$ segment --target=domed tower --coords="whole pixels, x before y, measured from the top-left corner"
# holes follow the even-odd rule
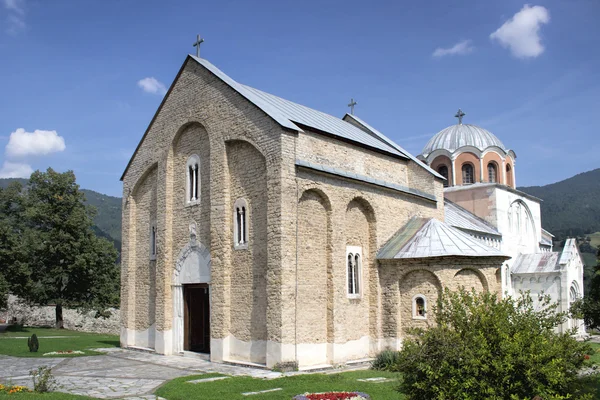
[[[459,122],[442,130],[433,137],[426,145],[418,158],[426,163],[433,169],[446,178],[445,187],[467,185],[478,183],[497,183],[516,188],[515,175],[515,164],[516,154],[505,146],[495,135],[485,129],[474,125],[461,123],[465,114],[460,108],[455,116]]]

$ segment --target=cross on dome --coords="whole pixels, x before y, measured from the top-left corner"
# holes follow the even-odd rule
[[[353,98],[351,98],[351,102],[348,104],[348,108],[349,106],[351,110],[350,113],[352,116],[354,113],[354,106],[358,104],[357,103]]]
[[[458,124],[462,125],[462,119],[466,114],[459,108],[457,113],[456,113],[455,117],[458,118]]]

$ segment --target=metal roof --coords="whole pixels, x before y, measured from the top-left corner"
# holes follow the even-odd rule
[[[359,128],[339,118],[290,101],[245,85],[240,85],[271,108],[276,110],[287,119],[296,123],[321,131],[326,132],[356,142],[361,143],[380,150],[406,158],[409,158],[405,152],[400,151],[393,146],[379,139]]]
[[[190,55],[188,56],[203,66],[271,117],[282,126],[300,132],[304,132],[298,124],[337,136],[341,138],[365,145],[372,148],[386,152],[393,155],[412,160],[438,178],[444,178],[401,147],[375,129],[361,121],[361,123],[366,129],[364,130],[340,118],[307,107],[237,82],[228,76],[207,60]]]
[[[308,161],[297,159],[295,163],[297,166],[311,169],[346,178],[363,182],[391,189],[427,199],[435,202],[437,201],[435,195],[424,192],[417,189],[407,187],[393,183],[358,174],[330,166],[312,163]]]
[[[559,253],[555,252],[542,252],[544,253],[524,254],[518,255],[513,264],[511,270],[513,274],[524,274],[545,273],[560,272]]]
[[[457,228],[495,236],[501,237],[501,233],[491,224],[456,204],[444,198],[445,204],[444,203],[445,221],[446,223]]]
[[[405,150],[400,146],[382,133],[371,126],[356,116],[352,114],[347,114],[343,118],[343,120],[352,119],[361,125],[366,129],[379,138],[394,147],[399,151],[406,155],[413,161],[427,170],[439,178],[446,180],[444,177],[417,158]]]
[[[433,218],[422,218],[414,217],[389,240],[380,250],[377,255],[377,259],[400,259],[455,256],[490,257],[509,257],[498,250],[484,244],[461,231]]]
[[[448,127],[442,130],[431,139],[429,141],[423,149],[421,154],[425,157],[434,151],[439,149],[443,149],[452,152],[464,146],[472,146],[482,151],[492,146],[498,147],[507,152],[509,151],[499,139],[495,135],[483,128],[469,124],[457,124]]]

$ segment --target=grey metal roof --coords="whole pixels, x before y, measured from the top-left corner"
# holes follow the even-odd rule
[[[398,259],[452,256],[493,257],[510,258],[498,250],[484,244],[461,231],[433,218],[422,218],[414,217],[389,240],[380,250],[377,255],[377,259]]]
[[[491,224],[456,204],[446,199],[444,199],[445,222],[450,225],[460,229],[464,229],[489,235],[501,237],[501,233]]]
[[[324,132],[389,153],[393,155],[412,160],[432,174],[439,178],[444,178],[388,138],[365,123],[362,123],[371,133],[339,118],[290,101],[237,82],[228,76],[207,60],[190,55],[191,58],[206,68],[239,93],[262,110],[282,126],[300,132],[304,132],[298,124]]]
[[[404,186],[358,174],[337,168],[319,164],[312,163],[304,160],[296,160],[295,164],[298,166],[315,170],[338,176],[371,184],[395,190],[416,196],[436,202],[436,199],[435,195],[424,192],[417,189],[409,188]]]
[[[339,118],[290,101],[245,85],[241,85],[268,106],[276,110],[282,115],[289,120],[302,125],[360,143],[406,158],[409,158],[407,154],[382,140]]]
[[[560,272],[559,253],[555,252],[542,252],[544,253],[524,254],[518,255],[514,262],[511,270],[513,274],[524,274],[547,273]]]
[[[423,149],[421,154],[425,157],[434,151],[440,149],[444,149],[452,153],[456,150],[464,146],[472,146],[482,151],[489,147],[494,146],[498,147],[507,152],[509,151],[500,140],[495,135],[483,128],[469,124],[457,124],[448,127],[442,130],[431,139],[429,141]]]
[[[572,238],[568,238],[565,242],[565,245],[560,256],[559,264],[566,265],[572,257],[576,254],[580,257],[579,251],[577,245],[576,239]]]
[[[343,120],[352,119],[361,125],[366,129],[379,138],[394,147],[399,151],[406,155],[413,161],[420,165],[431,173],[435,175],[439,178],[446,180],[444,177],[414,156],[405,150],[400,146],[392,140],[379,131],[374,128],[356,116],[352,114],[346,114],[343,118]]]
[[[541,244],[547,246],[552,246],[552,241],[548,239],[543,236],[542,237],[540,243]]]

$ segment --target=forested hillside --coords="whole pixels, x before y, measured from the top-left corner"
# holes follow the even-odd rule
[[[105,195],[91,190],[83,189],[81,191],[85,194],[87,203],[93,206],[97,209],[97,213],[94,219],[94,229],[97,235],[108,239],[112,241],[119,252],[121,251],[121,209],[122,207],[121,198]],[[0,187],[5,188],[10,182],[17,181],[26,186],[28,179],[0,179]]]
[[[552,184],[541,186],[520,187],[517,189],[542,199],[541,207],[543,227],[555,235],[558,241],[570,236],[577,236],[600,231],[600,168],[582,173],[565,180]]]

